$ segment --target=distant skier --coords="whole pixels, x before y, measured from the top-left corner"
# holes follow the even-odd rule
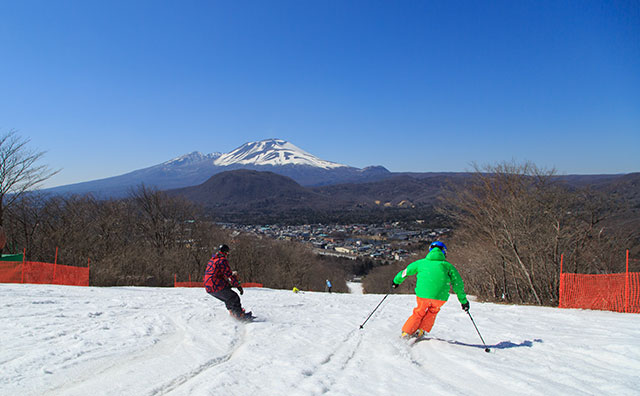
[[[330,281],[327,278],[326,283],[326,288],[329,293],[331,293],[332,289],[332,285]]]
[[[231,288],[236,286],[241,296],[243,293],[243,289],[238,280],[235,273],[231,271],[227,257],[230,250],[226,243],[219,247],[218,251],[209,261],[205,270],[204,281],[205,290],[214,297],[224,302],[231,315],[235,318],[240,320],[251,321],[253,317],[251,312],[245,312],[241,305],[240,297]]]
[[[420,337],[431,331],[440,308],[446,302],[449,297],[450,286],[452,285],[464,312],[469,310],[469,304],[464,289],[464,284],[458,271],[453,265],[446,261],[446,245],[439,241],[431,243],[428,253],[425,258],[413,262],[397,274],[393,280],[392,287],[395,288],[409,276],[416,275],[418,280],[415,289],[417,306],[402,328],[402,337],[416,336]]]

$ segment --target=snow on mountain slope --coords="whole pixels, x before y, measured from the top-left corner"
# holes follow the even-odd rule
[[[202,289],[113,287],[109,288],[0,284],[0,395],[8,395],[294,395],[637,395],[640,388],[640,315],[471,302],[471,313],[492,353],[486,353],[471,322],[454,296],[443,306],[429,339],[411,346],[399,338],[400,328],[415,305],[414,295],[389,295],[362,330],[359,326],[382,299],[381,295],[324,293],[245,288],[242,303],[265,321],[245,324],[232,320],[221,302],[207,295]]]
[[[218,152],[205,155],[197,151],[195,151],[167,161],[166,161],[160,165],[165,166],[180,166],[191,165],[191,164],[209,160],[214,161],[219,158],[223,154]]]
[[[380,180],[389,176],[390,172],[382,166],[377,166],[360,169],[320,159],[288,142],[280,139],[268,139],[262,141],[247,143],[226,154],[222,154],[218,152],[206,154],[196,151],[177,157],[159,164],[120,175],[101,179],[50,188],[42,191],[53,194],[85,194],[90,193],[99,198],[121,198],[126,196],[133,190],[142,184],[164,190],[195,186],[204,182],[217,173],[236,169],[267,170],[293,179],[301,185],[312,186]]]
[[[246,143],[234,150],[226,154],[222,155],[213,163],[218,166],[243,165],[254,165],[261,166],[270,165],[274,166],[289,165],[304,165],[327,169],[347,167],[344,165],[320,159],[311,154],[284,140],[278,139],[268,139],[262,141]]]

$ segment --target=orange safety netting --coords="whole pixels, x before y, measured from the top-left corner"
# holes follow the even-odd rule
[[[203,287],[204,289],[204,284],[202,281],[198,282],[189,281],[185,282],[178,282],[174,276],[174,287]],[[263,287],[263,284],[259,283],[251,282],[241,282],[241,284],[243,288],[257,287]]]
[[[89,286],[89,267],[76,267],[51,263],[31,262],[0,262],[0,283],[24,283],[47,284],[71,285],[80,286]]]
[[[241,283],[241,284],[243,288],[248,288],[253,287],[262,288],[263,286],[263,284],[262,283],[248,282]]]
[[[174,287],[200,287],[204,288],[204,283],[202,282],[189,282],[191,281],[184,282],[180,282],[174,281]]]
[[[0,283],[22,283],[22,262],[0,262]]]
[[[640,313],[640,273],[629,273],[615,274],[597,274],[593,275],[565,273],[561,274],[560,283],[559,308],[577,308],[599,310],[607,310],[621,312]]]

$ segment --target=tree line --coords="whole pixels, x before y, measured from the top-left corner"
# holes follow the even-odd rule
[[[347,291],[345,275],[339,266],[327,260],[318,258],[306,247],[298,243],[271,240],[239,235],[232,235],[205,217],[199,207],[179,197],[171,197],[163,192],[141,185],[125,199],[113,200],[97,200],[90,195],[65,197],[59,196],[49,197],[42,194],[27,194],[10,206],[5,213],[4,226],[7,236],[6,252],[19,253],[25,250],[29,261],[54,262],[56,247],[59,247],[57,262],[65,265],[86,266],[89,259],[91,264],[90,284],[97,286],[134,285],[173,286],[174,275],[180,280],[201,281],[208,260],[223,242],[231,246],[230,262],[233,269],[238,271],[243,282],[261,282],[267,287],[287,289],[295,286],[303,290],[324,290],[324,280],[331,278],[335,291]]]

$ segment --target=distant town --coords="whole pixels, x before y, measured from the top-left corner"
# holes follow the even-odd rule
[[[402,260],[413,255],[413,250],[450,232],[448,228],[411,230],[403,228],[399,223],[369,224],[334,225],[315,224],[295,225],[245,225],[229,223],[221,223],[221,227],[234,231],[237,236],[241,233],[281,240],[292,240],[310,244],[314,252],[318,254],[354,259],[359,258],[389,261]]]

